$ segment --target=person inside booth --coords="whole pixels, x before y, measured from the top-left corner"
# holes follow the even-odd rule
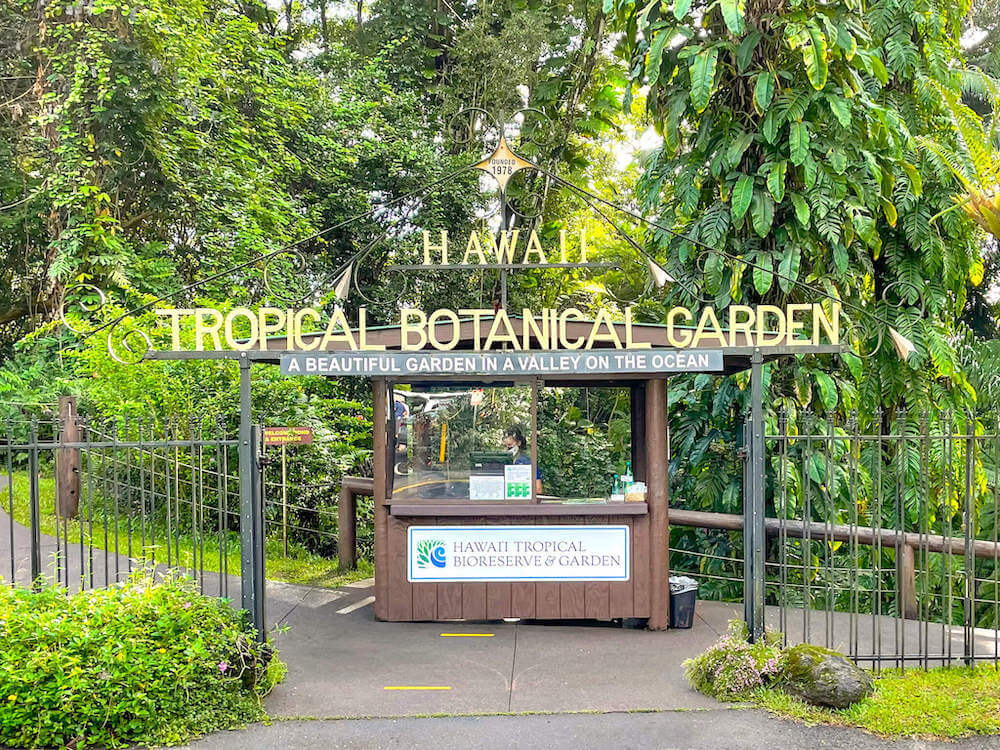
[[[511,425],[505,431],[503,435],[503,444],[512,457],[512,463],[516,465],[531,465],[531,455],[528,449],[526,440],[521,429],[515,425]],[[540,468],[536,468],[535,489],[536,494],[541,494],[542,488]]]

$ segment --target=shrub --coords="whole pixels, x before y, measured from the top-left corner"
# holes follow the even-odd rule
[[[747,641],[748,631],[745,623],[734,620],[729,623],[728,633],[715,644],[699,656],[686,660],[683,664],[687,678],[696,690],[725,701],[734,701],[748,698],[757,689],[763,687],[776,677],[780,669],[781,652],[778,633],[767,632],[764,639],[751,644]]]
[[[283,668],[268,645],[258,643],[244,613],[233,610],[224,600],[199,595],[190,579],[171,576],[155,582],[147,573],[138,573],[118,586],[69,595],[61,588],[45,588],[37,592],[0,585],[0,743],[19,747],[118,746],[135,743],[176,744],[195,734],[239,725],[263,717],[261,698],[281,678]]]

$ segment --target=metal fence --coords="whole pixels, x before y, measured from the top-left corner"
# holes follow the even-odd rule
[[[786,643],[807,642],[842,651],[865,665],[899,667],[1000,661],[1000,543],[1000,424],[997,419],[964,414],[916,415],[900,412],[838,422],[803,415],[780,415],[766,436],[766,485],[764,567],[765,623],[782,633]],[[710,597],[738,601],[744,598],[744,573],[747,569],[742,515],[671,509],[671,525],[698,527],[671,550],[674,567],[699,577]]]
[[[250,429],[247,481],[241,482],[241,440],[222,425],[152,423],[141,420],[99,420],[80,417],[71,406],[60,418],[10,420],[0,425],[0,580],[12,585],[60,585],[72,592],[112,585],[140,568],[159,574],[175,569],[194,578],[202,593],[241,600],[246,609],[263,596],[262,589],[254,590],[247,557],[267,561],[270,579],[321,584],[340,573],[337,561],[339,479],[300,481],[311,467],[277,459],[277,452],[257,451],[259,429]],[[362,556],[372,554],[371,526],[363,524],[358,540]],[[251,514],[259,513],[261,536],[247,535],[248,505]],[[371,515],[370,503],[360,502],[358,513]],[[250,484],[250,498],[243,497],[244,484]],[[264,623],[262,608],[255,615]]]

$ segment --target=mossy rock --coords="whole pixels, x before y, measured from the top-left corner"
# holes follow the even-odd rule
[[[797,696],[815,705],[836,708],[845,708],[870,695],[873,689],[871,676],[838,652],[808,644],[800,644],[786,649],[782,657],[781,684],[785,691]]]

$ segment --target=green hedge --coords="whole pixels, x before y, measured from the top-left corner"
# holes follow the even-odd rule
[[[237,726],[263,717],[261,699],[281,677],[284,669],[268,645],[258,643],[242,612],[235,611],[223,600],[199,595],[190,580],[173,576],[156,582],[146,574],[137,574],[121,585],[72,595],[59,588],[47,588],[37,592],[0,585],[0,743],[17,747],[118,746],[137,743],[174,744],[200,733]]]

